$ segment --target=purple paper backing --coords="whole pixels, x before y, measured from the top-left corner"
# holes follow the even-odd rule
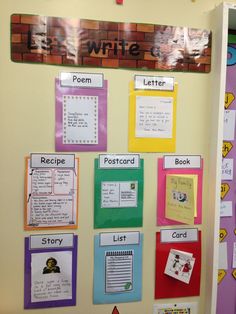
[[[79,151],[83,152],[92,151],[107,151],[107,84],[107,80],[104,80],[104,88],[87,88],[65,87],[60,87],[60,80],[56,79],[55,85],[56,107],[55,109],[56,113],[56,124],[55,147],[56,152],[75,152]],[[63,133],[62,126],[62,101],[63,95],[79,95],[98,96],[98,144],[63,144],[63,141],[62,137]]]
[[[236,228],[236,217],[235,213],[236,199],[235,194],[236,172],[236,140],[230,141],[234,146],[225,158],[230,158],[234,159],[233,177],[233,181],[222,181],[222,183],[228,183],[230,187],[229,191],[224,198],[223,201],[232,201],[233,214],[232,217],[224,217],[220,219],[220,228],[226,229],[228,233],[226,237],[223,241],[227,241],[228,263],[228,267],[227,274],[218,286],[217,307],[217,314],[236,314],[236,281],[232,275],[233,267],[232,269],[233,255],[233,243],[236,242],[236,237],[234,233],[234,229]],[[231,92],[236,96],[236,65],[231,66],[227,66],[226,81],[226,92]],[[236,98],[227,109],[232,110],[236,110]]]
[[[77,251],[78,239],[77,235],[73,235],[73,248],[59,248],[51,249],[53,248],[47,249],[34,249],[30,250],[30,237],[25,238],[25,263],[24,284],[24,308],[27,309],[46,308],[53,307],[72,306],[76,305],[76,289],[77,267]],[[72,251],[72,299],[68,300],[68,299],[52,301],[35,302],[31,302],[31,254],[36,253],[51,252],[51,251],[55,252],[64,251]]]

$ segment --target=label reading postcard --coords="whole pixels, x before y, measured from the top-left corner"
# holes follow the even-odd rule
[[[172,138],[173,120],[173,97],[143,96],[136,96],[136,125],[135,136],[138,138]]]
[[[98,96],[82,96],[64,95],[63,98],[63,144],[98,144]]]
[[[121,182],[113,181],[109,181],[107,182],[102,182],[101,187],[101,207],[104,208],[128,207],[137,207],[138,184],[138,182],[136,181],[125,181]]]

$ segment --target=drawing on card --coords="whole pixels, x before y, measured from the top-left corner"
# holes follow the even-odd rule
[[[115,181],[109,181],[105,182],[101,182],[101,208],[132,207],[137,207],[138,186],[138,182],[136,181],[125,181],[121,182]]]
[[[140,138],[172,138],[173,122],[173,97],[145,96],[136,96],[136,124],[135,137]]]
[[[63,98],[63,144],[98,144],[98,96],[82,96],[64,95]]]
[[[171,249],[169,253],[164,273],[176,279],[186,283],[188,284],[190,280],[195,261],[195,259],[192,255],[192,254],[187,252]]]
[[[133,266],[134,250],[118,250],[116,251],[106,251],[105,254],[105,292],[108,293],[125,292],[132,291],[133,287]]]

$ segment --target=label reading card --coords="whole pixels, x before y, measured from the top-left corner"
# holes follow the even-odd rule
[[[197,228],[188,228],[184,229],[164,229],[160,231],[161,233],[161,243],[181,242],[197,242],[198,240],[198,232]]]
[[[138,182],[136,181],[130,181],[122,182],[110,181],[108,182],[102,182],[101,185],[101,208],[106,208],[127,207],[136,207],[137,205],[138,186]]]
[[[64,95],[63,98],[63,144],[98,144],[98,96],[82,96]]]
[[[136,96],[136,121],[135,138],[172,138],[173,124],[173,97],[145,96]]]

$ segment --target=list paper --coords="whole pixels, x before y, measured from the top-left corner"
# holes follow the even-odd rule
[[[63,144],[98,144],[98,96],[82,96],[64,95],[63,98]]]
[[[135,136],[138,138],[172,138],[173,120],[173,97],[145,96],[136,96],[136,125]]]
[[[133,250],[119,250],[117,251],[109,251],[105,253],[106,262],[105,263],[105,292],[108,293],[124,292],[129,291],[133,289]]]
[[[101,185],[101,207],[104,208],[126,207],[136,207],[137,205],[138,186],[138,182],[136,181],[126,181],[122,182],[110,181],[108,182],[102,182]]]

